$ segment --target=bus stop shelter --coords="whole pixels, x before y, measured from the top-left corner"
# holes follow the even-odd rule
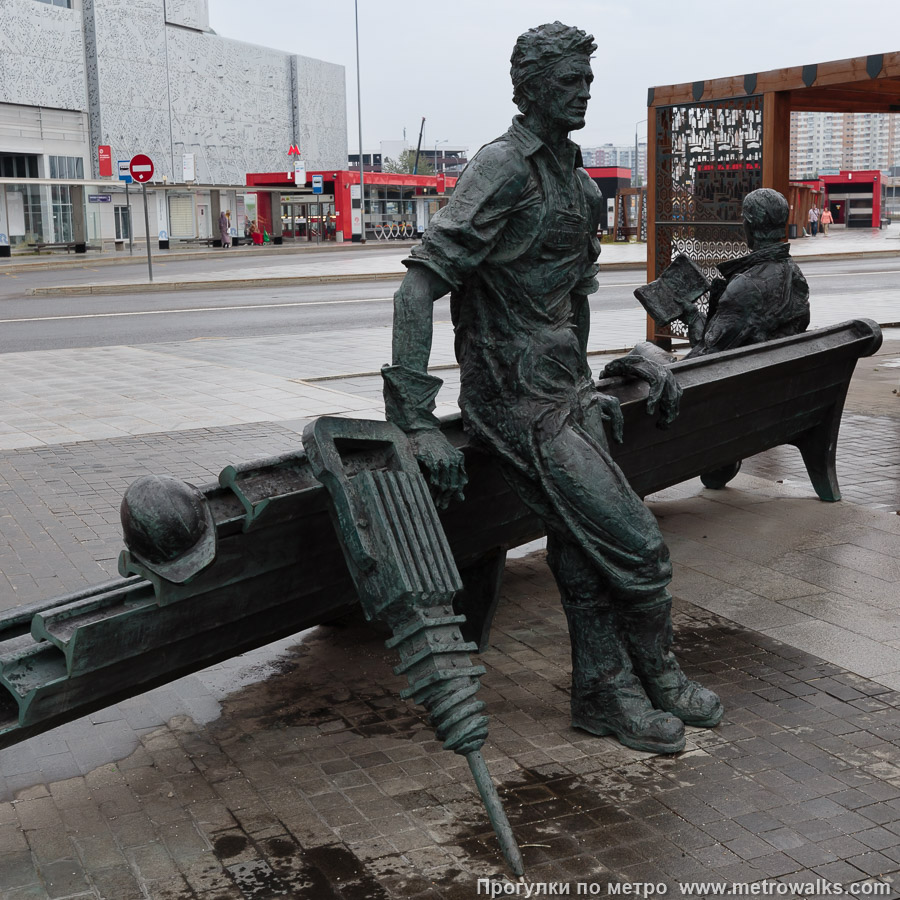
[[[858,113],[900,112],[900,51],[689,83],[653,87],[648,90],[648,178],[647,281],[655,280],[678,253],[686,253],[709,277],[718,263],[746,254],[740,206],[746,193],[761,187],[771,187],[789,197],[791,113],[795,111]],[[679,321],[663,329],[648,318],[647,339],[666,346],[686,332]]]

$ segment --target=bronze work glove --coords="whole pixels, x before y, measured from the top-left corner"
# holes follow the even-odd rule
[[[416,459],[427,470],[429,482],[433,490],[434,502],[438,509],[446,509],[452,499],[464,500],[464,488],[468,481],[462,452],[454,448],[442,432],[435,428],[408,433]]]
[[[452,499],[464,500],[463,490],[467,482],[463,454],[454,448],[440,430],[440,423],[434,413],[435,398],[442,382],[434,376],[399,365],[382,367],[386,416],[389,421],[401,428],[409,437],[416,458],[425,469],[434,494],[435,506],[444,510]]]
[[[623,443],[624,418],[619,400],[615,397],[597,391],[592,397],[591,404],[599,407],[600,415],[602,420],[609,423],[613,440],[617,443]]]
[[[677,415],[682,390],[664,361],[668,358],[665,352],[651,344],[644,342],[635,347],[628,355],[612,361],[603,370],[602,377],[619,376],[637,378],[646,382],[650,388],[647,403],[647,412],[652,415],[658,410],[660,415],[658,426],[664,428],[673,422]]]

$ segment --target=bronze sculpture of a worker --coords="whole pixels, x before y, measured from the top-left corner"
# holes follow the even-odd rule
[[[572,725],[598,735],[614,734],[628,747],[657,752],[677,752],[684,747],[684,723],[713,727],[723,716],[718,696],[685,677],[671,652],[670,555],[655,520],[610,457],[602,420],[610,419],[615,437],[621,440],[621,414],[616,401],[595,391],[586,357],[589,316],[588,295],[595,291],[601,194],[582,167],[579,148],[567,138],[570,131],[584,126],[592,79],[590,57],[596,46],[591,35],[557,22],[521,34],[512,55],[513,99],[521,111],[506,133],[480,150],[466,168],[448,205],[433,219],[421,243],[405,262],[409,269],[395,297],[393,363],[383,370],[387,417],[409,434],[441,502],[461,496],[466,480],[462,458],[441,433],[432,409],[441,381],[426,373],[432,338],[432,302],[449,292],[461,378],[460,404],[466,429],[481,446],[498,457],[508,482],[547,525],[549,564],[559,586],[571,636],[573,666]],[[678,388],[663,366],[651,374],[651,410],[658,402],[664,415],[675,414]]]

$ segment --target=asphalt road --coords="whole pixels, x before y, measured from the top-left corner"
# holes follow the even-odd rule
[[[390,281],[208,291],[195,291],[115,296],[25,297],[22,283],[12,286],[9,279],[0,283],[0,353],[127,344],[135,345],[187,340],[243,337],[388,326],[392,313],[392,294],[398,284]],[[846,310],[840,318],[852,318],[866,302],[895,313],[879,321],[900,321],[900,259],[858,259],[803,263],[814,309],[817,302]],[[601,272],[600,289],[591,299],[595,327],[601,325],[604,310],[634,309],[636,303],[631,292],[643,282],[640,271]],[[70,270],[27,273],[45,283],[75,283],[72,276],[84,270]],[[449,320],[449,304],[445,298],[436,305],[436,320]],[[123,278],[121,267],[115,267],[117,280]],[[209,267],[208,261],[198,261],[195,265]],[[261,257],[252,263],[265,265]]]

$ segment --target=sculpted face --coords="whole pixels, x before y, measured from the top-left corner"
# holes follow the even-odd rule
[[[566,132],[579,129],[584,127],[587,107],[590,96],[590,88],[593,78],[589,59],[582,57],[562,60],[538,83],[531,96],[536,113],[545,121],[556,129]]]

